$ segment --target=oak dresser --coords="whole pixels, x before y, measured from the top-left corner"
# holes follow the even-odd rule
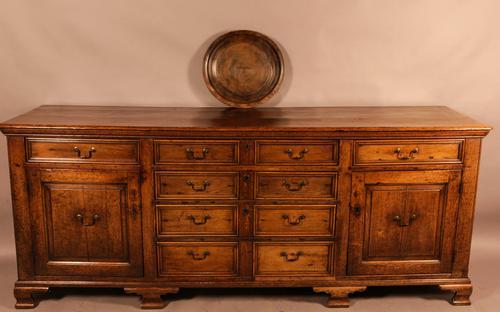
[[[18,270],[14,291],[17,309],[36,307],[34,295],[60,287],[115,287],[142,296],[142,308],[161,308],[166,305],[161,296],[175,293],[181,288],[218,287],[307,287],[329,295],[328,307],[349,306],[348,295],[371,286],[404,285],[434,285],[453,293],[453,305],[468,305],[472,289],[468,269],[481,141],[490,128],[446,107],[353,107],[232,109],[216,108],[170,108],[91,106],[42,106],[32,111],[1,124],[0,129],[7,135]]]

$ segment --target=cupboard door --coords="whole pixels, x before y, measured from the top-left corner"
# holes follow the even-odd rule
[[[142,246],[141,221],[138,177],[134,173],[115,172],[72,171],[43,169],[31,171],[30,176],[32,221],[35,232],[34,242],[36,254],[35,259],[36,275],[117,276],[141,276],[143,271],[142,264]]]
[[[457,217],[460,177],[460,172],[454,171],[400,171],[396,172],[359,172],[353,173],[352,185],[349,250],[349,274],[354,275],[394,275],[417,274],[444,274],[451,273],[453,245]]]

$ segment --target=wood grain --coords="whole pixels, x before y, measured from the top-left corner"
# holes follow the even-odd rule
[[[302,133],[331,131],[352,132],[391,132],[409,135],[416,135],[428,131],[454,131],[459,134],[464,132],[474,135],[484,136],[492,128],[444,106],[354,107],[291,107],[261,108],[257,110],[245,110],[218,108],[154,107],[106,106],[46,105],[40,107],[0,124],[0,130],[7,133],[23,132],[36,129],[40,131],[47,130],[56,133],[66,130],[74,131],[78,130],[99,131],[93,133],[102,134],[104,130],[115,130],[119,132],[133,132],[138,133],[158,131],[213,131],[217,132],[238,131],[256,131],[261,132],[298,131]]]

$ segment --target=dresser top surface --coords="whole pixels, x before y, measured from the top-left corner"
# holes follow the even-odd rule
[[[14,132],[18,130],[55,129],[76,130],[97,129],[120,130],[186,130],[248,131],[293,130],[324,131],[415,131],[440,130],[483,131],[485,135],[491,128],[445,106],[405,106],[333,107],[277,107],[246,110],[226,108],[202,107],[198,108],[178,107],[105,106],[61,105],[45,105],[0,124],[0,130]]]

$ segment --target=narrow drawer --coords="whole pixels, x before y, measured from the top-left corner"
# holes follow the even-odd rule
[[[188,235],[237,235],[237,205],[191,205],[187,206],[179,205],[157,205],[157,232],[159,236]]]
[[[201,141],[195,140],[157,140],[155,143],[155,161],[157,164],[176,163],[198,163],[235,164],[239,162],[239,141],[227,141],[205,140]]]
[[[211,172],[156,172],[156,195],[158,199],[167,198],[181,198],[185,199],[192,198],[198,199],[202,198],[211,199],[234,199],[238,198],[238,173],[234,172],[227,173]]]
[[[227,242],[213,243],[197,242],[191,243],[187,242],[185,243],[160,243],[158,246],[158,268],[160,276],[170,276],[174,275],[191,276],[209,275],[216,276],[232,276],[237,275],[238,269],[238,244],[235,242]]]
[[[329,243],[316,242],[314,243],[254,243],[255,271],[255,275],[295,275],[306,276],[329,275],[333,266],[333,244]]]
[[[257,173],[256,177],[256,198],[261,199],[332,199],[336,198],[337,180],[337,174],[333,173],[322,173],[318,172],[312,173],[306,173],[297,172],[293,173]]]
[[[255,236],[333,236],[335,219],[335,205],[257,205],[254,207],[255,219]]]
[[[371,140],[369,141],[356,141],[354,152],[354,165],[384,164],[404,164],[425,163],[462,163],[463,140]]]
[[[113,163],[137,163],[139,159],[139,154],[138,141],[122,140],[99,140],[77,139],[34,138],[27,138],[27,160],[31,162],[80,162]]]
[[[269,163],[276,164],[338,164],[338,141],[277,141],[263,140],[256,142],[256,162],[263,164]]]

